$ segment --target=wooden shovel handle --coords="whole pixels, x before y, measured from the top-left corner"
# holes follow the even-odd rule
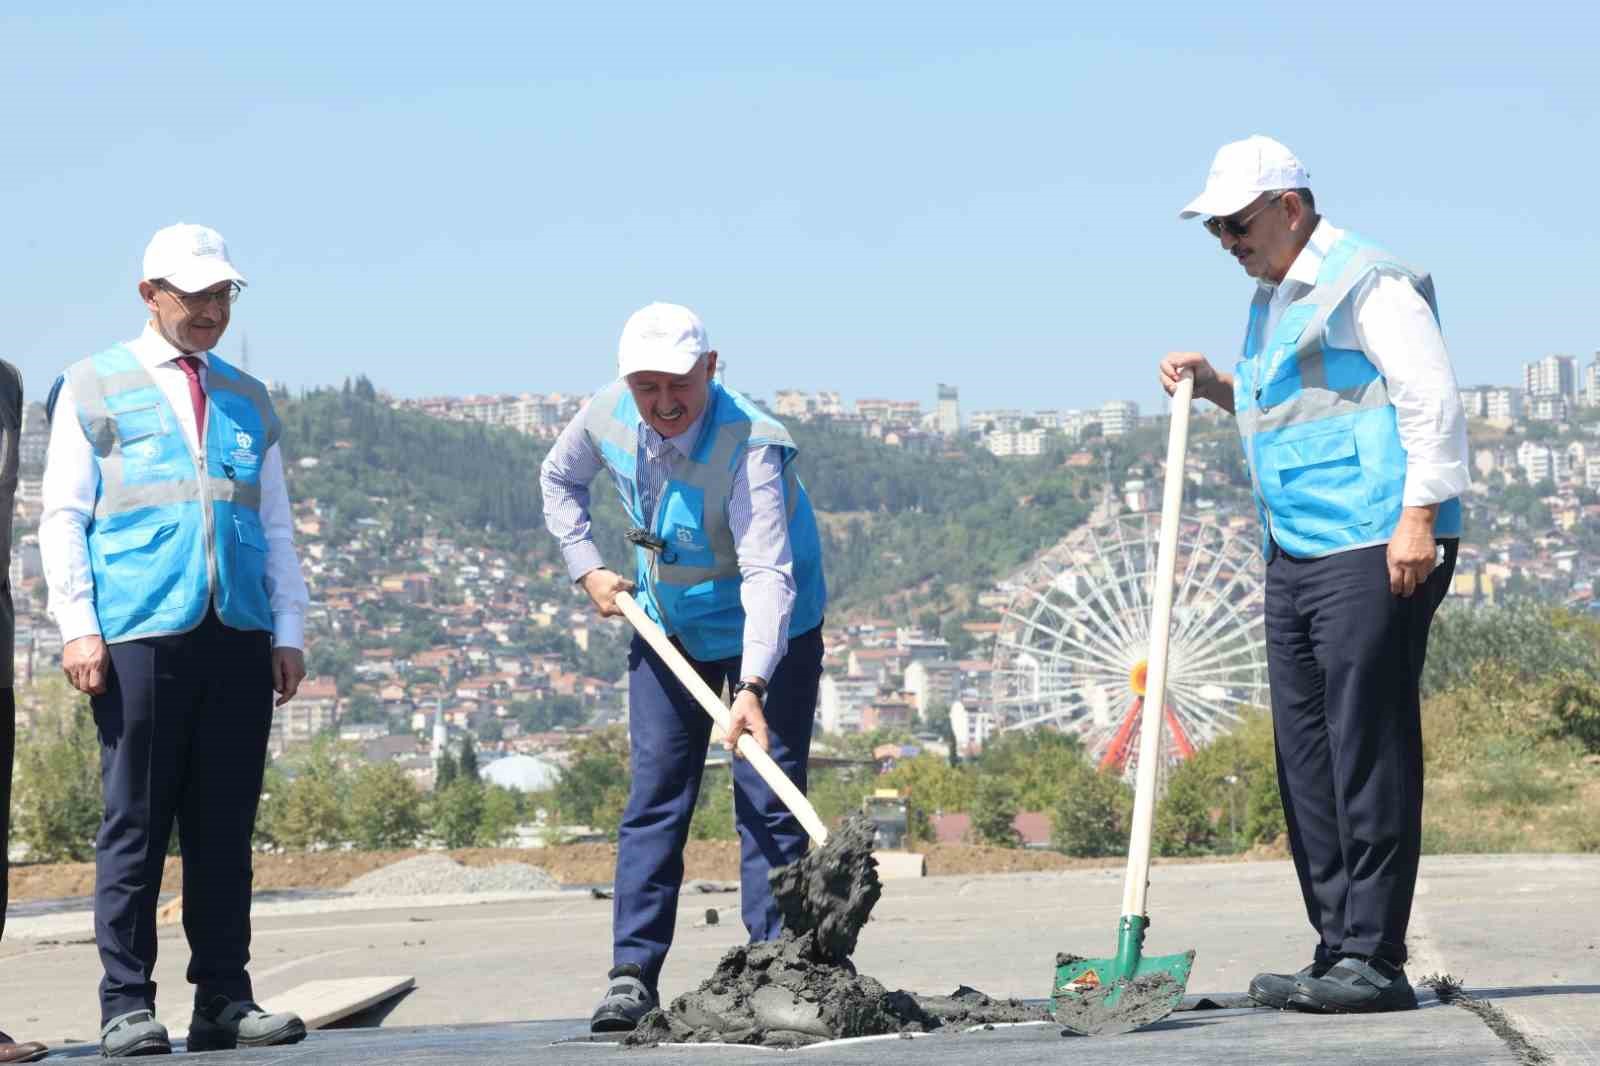
[[[1192,372],[1185,370],[1173,392],[1155,581],[1151,591],[1150,647],[1141,720],[1135,796],[1122,915],[1145,916],[1158,764],[1164,720],[1171,614],[1184,479],[1184,469],[1190,409],[1194,385]]]
[[[616,597],[617,606],[639,634],[655,651],[724,733],[729,732],[730,710],[690,665],[661,629],[644,611],[628,592],[619,592]],[[828,833],[813,805],[747,731],[738,740],[737,749],[800,822],[817,847],[826,843]]]

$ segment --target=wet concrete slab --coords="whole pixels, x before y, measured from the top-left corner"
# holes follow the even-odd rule
[[[1228,1010],[1182,1013],[1135,1033],[1104,1039],[1067,1036],[1054,1024],[1003,1026],[959,1033],[828,1042],[793,1051],[706,1044],[632,1048],[588,1038],[583,1020],[467,1026],[315,1032],[304,1043],[290,1047],[197,1055],[194,1063],[280,1064],[284,1066],[370,1066],[379,1064],[511,1066],[593,1066],[597,1064],[705,1063],[709,1066],[759,1066],[785,1060],[844,1066],[941,1066],[985,1062],[1021,1066],[1114,1056],[1121,1066],[1188,1066],[1196,1062],[1283,1063],[1336,1066],[1380,1062],[1387,1066],[1458,1066],[1463,1063],[1514,1066],[1520,1059],[1466,1010],[1431,1003],[1415,1013],[1374,1017],[1323,1017],[1258,1010]],[[97,1049],[86,1045],[54,1052],[63,1059],[95,1058]]]

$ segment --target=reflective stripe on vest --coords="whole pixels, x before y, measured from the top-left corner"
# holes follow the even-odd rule
[[[1397,428],[1396,413],[1382,375],[1361,350],[1330,347],[1326,331],[1330,317],[1372,272],[1382,270],[1406,278],[1438,316],[1431,278],[1404,265],[1372,243],[1347,232],[1326,254],[1313,287],[1284,310],[1271,338],[1261,336],[1272,292],[1262,288],[1253,300],[1242,356],[1235,373],[1235,409],[1262,528],[1262,552],[1269,557],[1273,541],[1290,556],[1312,558],[1388,542],[1402,511],[1407,459]],[[1442,502],[1434,527],[1437,537],[1460,536],[1460,500]]]
[[[745,615],[738,591],[742,580],[726,505],[737,473],[749,448],[775,444],[784,450],[784,489],[796,593],[788,634],[799,635],[821,623],[826,601],[819,537],[810,501],[792,463],[797,450],[787,430],[737,393],[712,382],[699,438],[690,454],[680,457],[656,500],[648,529],[666,544],[661,552],[635,547],[637,595],[643,608],[701,662],[741,655]],[[633,526],[646,527],[638,490],[639,412],[625,383],[618,381],[595,395],[589,405],[583,429],[606,465]]]
[[[266,539],[259,516],[261,463],[282,430],[264,386],[211,353],[207,360],[206,474],[202,478],[182,427],[161,389],[129,350],[119,345],[68,368],[78,422],[93,452],[100,479],[87,539],[101,633],[108,642],[185,632],[197,626],[213,603],[222,622],[236,629],[273,629],[265,578]]]

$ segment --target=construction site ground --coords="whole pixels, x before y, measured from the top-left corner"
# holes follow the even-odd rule
[[[258,891],[301,889],[337,890],[360,875],[410,857],[438,852],[400,851],[337,851],[258,854],[255,859],[255,886]],[[918,847],[927,856],[929,876],[1029,872],[1124,865],[1124,858],[1074,859],[1055,852],[963,844],[934,844]],[[474,848],[453,850],[445,853],[470,867],[519,861],[543,868],[564,885],[585,887],[612,881],[617,853],[613,844],[592,843],[532,849]],[[12,903],[88,896],[93,890],[94,868],[93,862],[14,865],[11,870],[10,897]],[[738,878],[739,844],[733,841],[690,841],[684,853],[687,879],[734,880]],[[181,876],[178,858],[168,860],[163,886],[176,890]]]
[[[513,898],[422,897],[354,899],[326,891],[273,894],[257,902],[252,971],[263,1003],[315,978],[414,976],[417,987],[388,1010],[358,1019],[372,1027],[317,1031],[296,1047],[211,1054],[206,1061],[356,1066],[369,1063],[766,1063],[779,1056],[823,1063],[1043,1063],[1113,1055],[1123,1064],[1184,1063],[1600,1063],[1600,918],[1595,906],[1600,856],[1436,856],[1424,860],[1411,933],[1413,979],[1436,973],[1458,977],[1469,995],[1447,1004],[1428,994],[1417,1013],[1332,1017],[1243,1009],[1185,1012],[1133,1035],[1089,1041],[1048,1025],[823,1045],[796,1052],[702,1046],[629,1050],[588,1041],[585,1017],[605,988],[612,903],[583,890],[530,893]],[[854,957],[859,969],[893,988],[946,994],[962,983],[999,996],[1043,997],[1049,988],[1055,951],[1108,955],[1113,950],[1122,871],[1112,867],[979,876],[949,875],[890,882]],[[1158,864],[1152,875],[1150,952],[1198,949],[1190,993],[1240,993],[1259,969],[1298,969],[1310,952],[1310,935],[1289,864],[1274,862]],[[18,908],[0,950],[0,1026],[20,1037],[48,1041],[62,1057],[94,1056],[98,967],[89,914],[69,904]],[[676,945],[662,978],[668,997],[695,986],[743,935],[735,894],[695,892],[682,897]],[[178,1029],[187,1023],[186,946],[178,925],[161,929],[160,1016]],[[721,881],[733,871],[709,869],[699,875]]]

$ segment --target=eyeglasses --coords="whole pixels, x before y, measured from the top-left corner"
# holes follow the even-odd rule
[[[226,287],[218,289],[209,289],[194,293],[186,293],[163,281],[157,281],[155,286],[171,295],[188,309],[197,310],[205,307],[215,299],[230,305],[236,302],[243,289],[238,282],[228,282]]]
[[[1222,218],[1213,216],[1204,220],[1203,225],[1212,236],[1220,239],[1224,230],[1230,235],[1236,238],[1241,238],[1247,235],[1253,219],[1268,207],[1279,200],[1287,190],[1270,193],[1267,200],[1241,218],[1228,217]]]

